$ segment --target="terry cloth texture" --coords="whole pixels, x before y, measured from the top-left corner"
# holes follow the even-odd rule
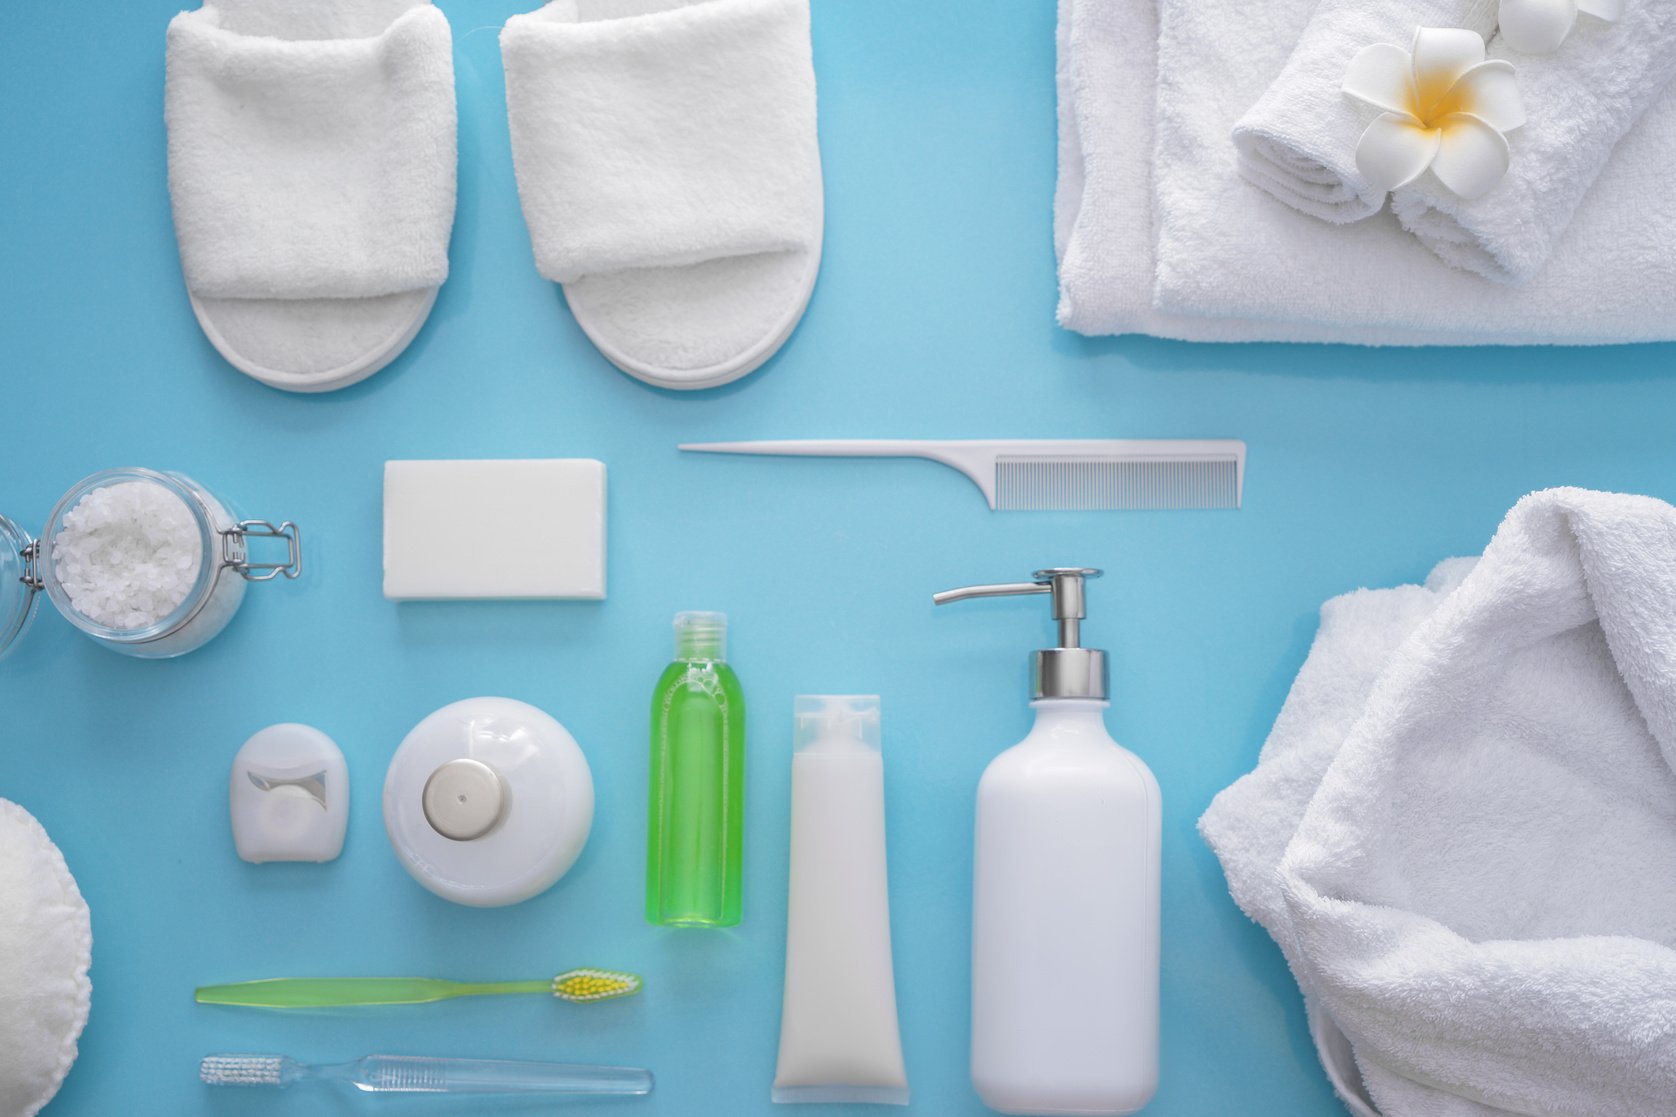
[[[1555,54],[1539,56],[1522,55],[1497,39],[1490,44],[1490,56],[1511,61],[1528,116],[1526,124],[1508,135],[1512,159],[1507,175],[1485,195],[1473,201],[1462,200],[1428,175],[1393,194],[1393,209],[1402,224],[1445,261],[1487,277],[1511,283],[1524,283],[1539,274],[1568,230],[1579,205],[1594,205],[1593,187],[1623,139],[1664,95],[1676,73],[1676,3],[1639,2],[1629,4],[1619,22],[1583,18]],[[1667,183],[1649,178],[1640,184],[1648,201],[1670,192]]]
[[[1676,508],[1649,498],[1558,488],[1530,495],[1510,512],[1480,559],[1446,562],[1425,585],[1349,594],[1324,605],[1319,634],[1253,771],[1220,794],[1201,819],[1200,830],[1221,859],[1234,899],[1280,944],[1310,1008],[1324,1063],[1335,1027],[1348,1037],[1367,1094],[1385,1117],[1503,1117],[1536,1114],[1642,1117],[1667,1110],[1676,1092],[1676,819]]]
[[[247,1],[183,11],[170,23],[167,39],[166,109],[170,192],[186,285],[198,297],[258,299],[363,298],[438,287],[446,278],[456,191],[456,120],[450,30],[441,12],[428,2],[390,0],[278,6]]]
[[[1060,0],[1060,174],[1054,227],[1060,256],[1060,323],[1085,334],[1142,333],[1193,340],[1339,341],[1366,344],[1591,344],[1676,338],[1676,191],[1653,189],[1676,163],[1676,90],[1667,90],[1622,140],[1541,274],[1517,289],[1489,282],[1442,262],[1386,212],[1348,225],[1330,225],[1279,203],[1241,178],[1229,132],[1280,73],[1315,9],[1307,0]]]

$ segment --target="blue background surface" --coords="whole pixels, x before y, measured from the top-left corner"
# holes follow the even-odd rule
[[[497,27],[524,3],[443,1],[455,31],[461,164],[452,276],[408,353],[367,383],[320,399],[272,392],[228,368],[198,332],[181,283],[166,194],[161,102],[164,28],[175,0],[97,5],[8,4],[0,13],[0,377],[1,511],[33,531],[68,486],[99,468],[131,464],[185,470],[251,515],[297,519],[308,531],[310,572],[302,582],[255,587],[235,623],[206,649],[170,663],[129,660],[97,648],[44,605],[25,646],[0,668],[0,792],[37,814],[63,850],[94,912],[93,1010],[78,1063],[50,1114],[480,1113],[482,1102],[210,1091],[195,1082],[196,1059],[209,1051],[273,1051],[321,1061],[380,1051],[644,1064],[659,1075],[651,1100],[575,1106],[577,1113],[769,1114],[783,962],[791,697],[800,692],[883,694],[896,978],[916,1112],[981,1114],[966,1077],[972,798],[983,765],[1026,731],[1024,656],[1051,632],[1042,601],[977,603],[932,614],[931,591],[1067,563],[1104,566],[1086,633],[1114,659],[1113,732],[1154,767],[1165,794],[1162,1084],[1151,1115],[1339,1112],[1311,1050],[1296,989],[1268,938],[1236,910],[1193,824],[1213,793],[1250,768],[1330,595],[1421,578],[1439,557],[1481,549],[1504,511],[1526,490],[1564,483],[1669,495],[1676,486],[1671,348],[1401,351],[1086,340],[1056,330],[1049,216],[1054,172],[1053,9],[1045,0],[848,0],[817,5],[814,32],[829,221],[823,273],[804,323],[777,359],[743,383],[691,397],[651,390],[614,371],[589,345],[531,261],[509,157]],[[574,871],[547,895],[505,910],[470,910],[433,898],[398,868],[377,805],[387,760],[406,731],[437,706],[476,694],[505,694],[549,709],[584,744],[597,782],[598,818]],[[596,456],[610,465],[610,598],[606,603],[390,604],[380,596],[380,467],[387,457]],[[669,616],[682,608],[725,609],[733,619],[732,655],[752,705],[745,924],[730,934],[657,930],[641,921],[647,698],[670,652]],[[927,463],[757,462],[677,456],[681,439],[819,436],[1244,437],[1251,447],[1245,510],[1234,514],[991,514],[965,479]],[[345,854],[327,866],[242,864],[225,817],[227,765],[250,732],[287,719],[319,725],[345,748],[354,789]],[[533,998],[296,1017],[194,1006],[195,984],[280,975],[545,976],[579,964],[637,969],[649,982],[642,998],[585,1009]],[[1077,981],[1041,958],[1042,981]]]

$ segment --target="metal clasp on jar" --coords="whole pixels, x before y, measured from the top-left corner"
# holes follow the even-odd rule
[[[296,579],[302,572],[301,528],[289,520],[276,525],[266,520],[241,520],[232,528],[219,533],[222,539],[222,565],[234,570],[247,581],[257,582],[270,580],[282,574],[287,579]],[[283,539],[287,546],[286,562],[251,562],[248,542],[252,539]]]
[[[44,589],[45,583],[39,571],[40,544],[38,540],[31,540],[20,552],[22,567],[20,581],[35,592]]]

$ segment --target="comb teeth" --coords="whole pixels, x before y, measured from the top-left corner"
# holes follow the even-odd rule
[[[275,1056],[247,1055],[214,1055],[203,1058],[200,1067],[200,1076],[203,1083],[218,1086],[278,1086],[284,1083],[283,1058]]]
[[[1241,502],[1239,471],[1236,460],[1168,460],[1132,461],[1012,458],[999,460],[995,467],[995,505],[998,510],[1111,510],[1238,509]]]

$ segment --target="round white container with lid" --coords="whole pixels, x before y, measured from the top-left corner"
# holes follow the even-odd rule
[[[132,467],[107,470],[89,476],[70,489],[55,505],[39,540],[33,539],[13,521],[0,515],[0,658],[16,645],[32,617],[38,594],[43,588],[59,613],[102,646],[138,658],[169,658],[196,649],[224,628],[242,603],[247,581],[265,581],[281,575],[294,579],[301,573],[301,533],[296,524],[238,519],[225,503],[185,474]],[[148,486],[147,500],[172,508],[176,500],[197,536],[196,572],[180,603],[166,614],[132,628],[117,627],[86,615],[76,604],[61,575],[59,550],[66,530],[66,517],[98,490],[122,485]],[[252,563],[247,542],[255,538],[284,539],[288,552],[284,563]]]
[[[574,738],[560,723],[536,707],[508,698],[482,697],[455,702],[429,715],[408,734],[393,756],[384,788],[383,807],[386,829],[399,861],[418,882],[438,896],[464,905],[486,907],[515,904],[547,890],[569,870],[581,852],[591,828],[594,800],[590,768]]]

